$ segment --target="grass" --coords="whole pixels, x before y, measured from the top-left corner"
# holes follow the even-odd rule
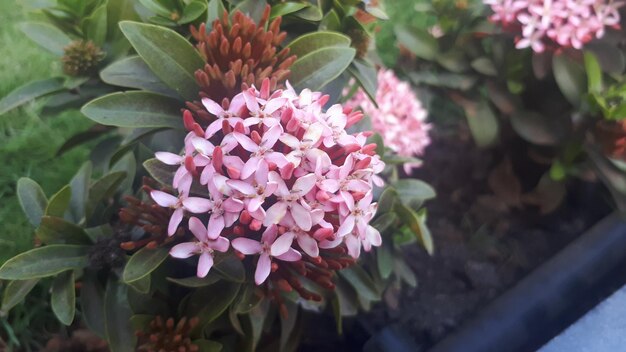
[[[41,102],[32,102],[26,107],[0,115],[0,203],[0,263],[14,255],[31,247],[34,229],[29,225],[20,208],[15,192],[15,186],[18,179],[24,176],[29,177],[40,183],[48,197],[67,183],[73,174],[88,157],[88,149],[78,148],[67,153],[60,157],[55,157],[56,150],[70,136],[87,128],[91,123],[77,111],[68,111],[59,115],[42,117],[39,113],[41,109]],[[61,74],[59,59],[30,41],[15,25],[27,18],[25,11],[15,0],[2,0],[0,4],[0,89],[0,98],[14,89],[32,80],[46,78]]]

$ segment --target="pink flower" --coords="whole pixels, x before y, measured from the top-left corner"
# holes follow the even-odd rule
[[[272,225],[265,230],[262,236],[261,242],[247,238],[240,237],[233,240],[232,246],[241,253],[247,255],[260,254],[255,272],[255,281],[257,285],[262,284],[270,274],[272,257],[285,261],[297,261],[301,259],[301,254],[292,248],[290,243],[280,240],[284,235],[280,237],[277,236],[277,225]]]
[[[174,246],[171,255],[180,259],[199,254],[198,275],[206,275],[213,262],[213,250],[228,251],[228,238],[232,239],[232,246],[243,255],[258,257],[256,261],[245,259],[245,263],[255,263],[255,282],[260,284],[266,281],[272,269],[272,260],[299,261],[304,256],[321,260],[322,252],[340,246],[354,253],[357,245],[367,250],[381,242],[368,234],[367,225],[377,209],[371,198],[373,187],[382,184],[376,174],[381,173],[385,165],[375,153],[376,144],[366,144],[366,134],[349,134],[345,129],[362,119],[362,113],[336,105],[326,111],[322,109],[330,97],[306,89],[298,94],[292,89],[271,91],[268,79],[259,90],[252,86],[238,94],[222,106],[208,99],[203,99],[203,104],[216,118],[208,123],[195,121],[188,111],[184,113],[185,127],[191,131],[184,139],[184,156],[161,152],[156,155],[162,162],[179,166],[174,179],[179,196],[153,190],[152,196],[159,205],[174,209],[168,232],[174,233],[185,216],[191,216],[187,225],[198,241],[186,242]],[[357,242],[347,238],[353,232],[360,236]]]
[[[170,249],[170,256],[183,259],[196,255],[200,255],[197,268],[197,276],[202,278],[206,276],[213,265],[214,259],[214,251],[227,252],[229,245],[228,239],[220,236],[214,237],[210,237],[207,229],[198,218],[194,217],[189,219],[189,228],[198,241],[192,242],[186,242],[178,244]]]
[[[408,157],[419,156],[423,154],[425,149],[430,143],[429,131],[432,127],[425,121],[428,114],[418,99],[408,83],[400,81],[391,70],[380,69],[378,73],[378,87],[376,94],[377,107],[363,91],[359,90],[348,103],[354,106],[360,106],[363,111],[371,120],[373,130],[380,134],[386,147],[399,155]],[[419,166],[419,163],[405,163],[404,168],[408,174],[414,168]]]
[[[520,49],[529,47],[536,52],[543,52],[546,47],[572,47],[580,50],[585,44],[593,39],[602,37],[607,26],[611,27],[618,26],[620,22],[618,8],[623,5],[620,1],[592,0],[483,0],[484,4],[489,5],[494,13],[490,18],[494,22],[500,22],[505,29],[521,35],[516,41],[516,48]]]

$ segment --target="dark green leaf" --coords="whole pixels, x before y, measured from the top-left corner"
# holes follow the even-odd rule
[[[58,217],[63,217],[65,213],[68,208],[71,197],[71,189],[69,185],[67,185],[51,197],[46,208],[45,213],[46,215]]]
[[[151,275],[146,275],[140,279],[127,283],[130,287],[138,292],[138,293],[143,294],[147,294],[150,292],[151,284]]]
[[[97,181],[90,187],[88,199],[86,207],[86,217],[89,219],[99,204],[103,201],[112,196],[117,190],[122,181],[123,181],[127,175],[127,173],[123,171],[118,172],[113,172],[106,175]]]
[[[603,87],[602,78],[602,71],[599,63],[596,57],[592,52],[586,51],[584,54],[584,60],[586,72],[587,73],[588,91],[592,93],[597,93],[601,92]]]
[[[91,119],[101,124],[122,127],[167,127],[178,128],[182,127],[182,120],[180,112],[181,105],[177,100],[157,94],[148,92],[131,91],[131,92],[122,92],[110,94],[91,101],[81,109],[81,112]]]
[[[204,278],[199,278],[195,276],[184,278],[178,278],[166,277],[167,281],[171,282],[184,287],[195,288],[203,287],[208,286],[214,284],[222,278],[216,274],[212,271]]]
[[[70,212],[72,219],[75,223],[79,223],[83,221],[85,217],[85,209],[89,191],[90,180],[92,172],[92,166],[91,162],[86,162],[79,170],[70,182],[71,191]]]
[[[300,10],[308,6],[307,4],[295,2],[282,2],[284,3],[279,3],[271,7],[271,11],[270,18],[274,19],[273,18],[290,14]]]
[[[10,259],[0,267],[0,279],[9,280],[22,280],[40,278],[55,275],[64,271],[83,268],[88,262],[87,254],[89,250],[90,246],[70,245],[51,245],[37,248],[36,248],[20,254]]]
[[[263,298],[262,294],[259,292],[257,292],[257,286],[251,282],[243,285],[239,291],[238,298],[233,305],[235,313],[240,314],[244,314],[249,312],[256,307],[256,305],[260,303]]]
[[[173,166],[165,164],[155,158],[149,159],[144,162],[143,165],[153,179],[165,185],[171,185],[173,180],[174,173],[176,172],[177,166]]]
[[[98,282],[97,273],[89,271],[86,271],[83,276],[80,292],[81,316],[88,328],[102,338],[106,338],[105,320],[104,311],[104,298],[105,294],[104,289],[100,283]]]
[[[41,223],[36,232],[37,239],[46,244],[90,244],[91,240],[84,230],[82,228],[59,217],[51,216],[43,216]]]
[[[7,313],[15,306],[24,300],[24,299],[28,294],[35,286],[39,281],[38,279],[32,279],[30,280],[17,280],[9,282],[4,289],[3,294],[1,310],[3,314]]]
[[[399,43],[404,46],[410,51],[418,57],[427,60],[432,60],[436,58],[439,49],[437,40],[429,33],[424,29],[413,28],[404,26],[395,26],[395,33]]]
[[[216,263],[213,268],[216,270],[216,273],[226,280],[229,281],[240,283],[245,281],[245,269],[243,266],[242,262],[233,256],[229,256]]]
[[[241,284],[222,281],[213,285],[196,289],[192,292],[185,310],[187,316],[196,316],[201,320],[192,333],[192,337],[200,334],[205,325],[215,320],[229,307],[236,297]]]
[[[64,90],[64,80],[61,78],[55,77],[57,78],[50,78],[31,82],[24,85],[7,94],[7,95],[0,100],[0,116],[8,111],[30,102],[38,98]]]
[[[75,298],[74,275],[72,269],[59,274],[53,282],[51,292],[51,304],[52,310],[59,321],[63,324],[69,326],[74,319],[75,311]]]
[[[17,185],[17,192],[18,200],[24,213],[31,224],[35,227],[39,225],[47,207],[48,201],[40,186],[34,181],[32,179],[23,177],[18,180]]]
[[[413,272],[402,257],[403,256],[394,256],[394,270],[397,275],[405,282],[412,287],[417,287],[417,280]]]
[[[143,278],[148,275],[158,267],[169,255],[169,251],[167,248],[161,247],[155,249],[151,249],[144,247],[135,253],[129,260],[124,270],[123,277],[124,282],[129,283],[136,281]]]
[[[196,70],[203,68],[205,63],[191,43],[174,31],[169,29],[153,25],[127,21],[120,22],[120,27],[135,49],[156,76],[187,100],[193,100],[198,98],[198,87],[195,80],[194,74]]]
[[[351,39],[347,36],[338,32],[326,31],[319,31],[305,34],[295,39],[287,46],[290,50],[290,54],[296,55],[299,59],[307,54],[308,54],[321,48],[332,47],[350,47]]]
[[[199,352],[221,352],[223,348],[222,344],[218,342],[204,339],[198,339],[191,342],[195,345],[199,347]]]
[[[376,250],[377,266],[380,275],[383,279],[387,279],[391,274],[393,269],[394,261],[394,255],[392,252],[392,247],[384,244]]]
[[[94,140],[101,136],[106,134],[110,132],[113,128],[108,126],[96,125],[89,129],[75,134],[65,141],[63,145],[56,151],[56,156],[59,156],[72,149],[75,147]]]
[[[524,139],[534,144],[551,146],[552,145],[557,145],[566,138],[571,127],[570,122],[567,117],[552,115],[554,116],[544,116],[538,113],[528,111],[518,110],[511,115],[511,123],[514,130]]]
[[[144,331],[148,330],[150,322],[154,319],[154,315],[144,314],[136,314],[132,316],[131,316],[130,320],[133,331]]]
[[[359,266],[354,266],[349,268],[338,271],[339,275],[347,281],[355,290],[358,294],[371,301],[376,301],[380,299],[380,295],[377,289],[375,284],[369,274]]]
[[[111,238],[114,232],[114,231],[110,224],[105,224],[103,225],[97,226],[84,229],[85,232],[92,242],[96,243],[98,240]]]
[[[398,198],[398,194],[396,190],[392,187],[387,187],[382,193],[379,199],[378,204],[378,213],[384,213],[393,211],[395,202]]]
[[[64,32],[58,29],[58,28],[46,23],[36,22],[24,22],[19,25],[19,28],[32,40],[40,46],[58,56],[62,56],[64,53],[64,48],[73,40],[64,33]]]
[[[340,31],[341,29],[341,21],[335,10],[334,9],[330,11],[326,13],[326,14],[320,23],[319,29],[321,30],[336,31]]]
[[[298,317],[299,307],[297,304],[290,301],[286,301],[284,302],[287,313],[286,317],[281,316],[280,349],[280,351],[284,351],[288,344],[289,340],[293,333],[295,328]]]
[[[351,65],[348,69],[353,76],[373,103],[376,104],[377,77],[377,73],[376,68],[372,64],[361,59],[355,59]]]
[[[485,57],[481,57],[472,61],[471,64],[472,68],[478,72],[485,75],[492,76],[497,76],[498,73],[496,68],[494,64],[489,58]]]
[[[96,9],[93,12],[85,21],[84,31],[86,34],[88,39],[92,40],[96,45],[101,46],[104,44],[107,37],[107,3],[105,2]]]
[[[356,52],[354,48],[340,47],[325,47],[309,53],[298,59],[291,67],[291,73],[290,80],[294,87],[300,90],[308,88],[314,91],[318,90],[339,76],[349,65],[354,57]]]
[[[133,56],[119,60],[113,63],[101,71],[100,76],[103,81],[110,84],[123,87],[135,88],[168,96],[175,98],[179,97],[177,93],[171,89],[166,85],[156,76],[139,56]]]
[[[376,218],[370,225],[374,226],[381,234],[386,232],[388,230],[394,228],[398,218],[396,214],[392,212],[388,212]]]
[[[128,303],[127,292],[127,286],[117,281],[113,275],[109,275],[109,280],[106,287],[104,308],[105,316],[105,325],[107,338],[111,352],[131,352],[135,351],[136,337],[130,323],[130,319],[133,314]]]
[[[499,124],[496,116],[489,104],[485,101],[481,101],[477,106],[475,104],[471,104],[464,106],[467,119],[473,137],[476,143],[480,147],[486,147],[492,145],[497,141],[499,134]]]
[[[564,54],[562,54],[553,56],[553,70],[555,79],[562,93],[571,104],[575,106],[580,106],[582,99],[581,99],[586,90],[587,84],[584,70],[580,65]]]

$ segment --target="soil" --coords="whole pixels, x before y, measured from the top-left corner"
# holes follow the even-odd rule
[[[610,208],[601,194],[598,183],[576,180],[568,181],[566,194],[559,207],[548,214],[541,214],[542,204],[530,205],[518,199],[529,199],[522,194],[529,194],[549,167],[527,156],[533,154],[522,141],[513,136],[508,144],[491,150],[481,150],[474,146],[466,126],[461,125],[456,132],[446,136],[434,135],[432,144],[425,153],[424,164],[413,176],[429,183],[437,190],[437,198],[425,204],[429,211],[428,224],[436,244],[436,253],[431,257],[417,245],[406,247],[406,256],[419,281],[415,289],[404,288],[395,309],[387,304],[380,304],[359,321],[369,331],[376,332],[386,326],[402,326],[420,348],[427,349],[452,332],[505,290],[509,288],[535,268],[551,257],[608,213]],[[507,176],[495,170],[502,166],[503,160],[511,167]],[[497,183],[505,185],[504,190],[515,189],[517,194],[506,194]],[[588,204],[602,205],[591,210]],[[554,201],[548,198],[543,199],[544,204]],[[494,173],[498,173],[500,181],[495,181]]]

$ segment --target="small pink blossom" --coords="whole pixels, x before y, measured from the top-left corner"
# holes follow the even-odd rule
[[[229,240],[218,235],[217,237],[210,237],[207,229],[198,218],[193,217],[189,219],[189,228],[198,241],[192,242],[187,242],[181,243],[173,247],[169,252],[172,257],[184,259],[196,255],[200,255],[197,268],[197,276],[202,278],[208,274],[214,262],[214,251],[227,252],[229,247]]]

